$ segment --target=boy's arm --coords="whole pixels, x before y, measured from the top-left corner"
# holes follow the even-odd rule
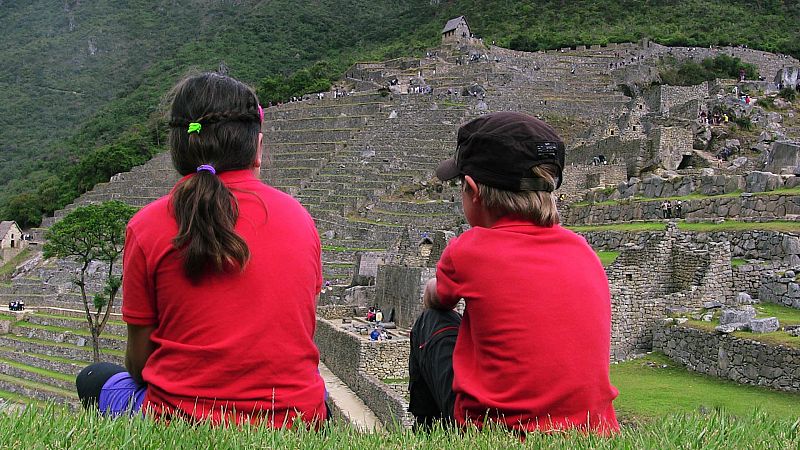
[[[430,278],[426,284],[423,296],[423,304],[424,308],[429,308],[447,311],[448,310],[452,310],[454,306],[449,306],[442,304],[441,300],[437,293],[437,282],[436,278]]]

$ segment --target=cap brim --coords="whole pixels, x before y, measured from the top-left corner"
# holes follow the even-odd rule
[[[441,162],[435,171],[435,174],[438,179],[442,181],[447,181],[458,177],[461,173],[454,158],[452,158]]]

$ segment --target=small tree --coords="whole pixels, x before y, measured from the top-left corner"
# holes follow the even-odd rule
[[[125,239],[125,226],[137,209],[119,201],[110,201],[100,204],[95,204],[77,208],[51,227],[45,235],[47,241],[43,248],[45,258],[57,257],[62,258],[75,258],[80,265],[80,276],[72,282],[79,287],[92,339],[94,362],[100,361],[100,351],[99,338],[107,322],[117,294],[122,284],[122,277],[113,273],[114,267],[122,253]],[[87,290],[87,271],[93,260],[107,265],[102,290],[91,295]],[[92,295],[91,307],[89,300]]]

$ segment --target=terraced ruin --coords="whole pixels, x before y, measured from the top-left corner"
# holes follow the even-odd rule
[[[769,348],[769,358],[736,357],[729,343],[748,339],[695,326],[719,318],[721,309],[741,307],[758,299],[800,308],[800,288],[795,278],[800,262],[800,115],[800,109],[788,102],[766,109],[737,95],[746,90],[755,98],[775,97],[778,71],[800,66],[796,59],[743,48],[669,48],[650,42],[571,48],[534,53],[512,51],[469,39],[445,41],[425,57],[356,64],[347,71],[334,92],[269,108],[263,130],[270,163],[261,173],[264,181],[296,197],[314,216],[322,242],[324,277],[331,282],[318,310],[317,341],[326,367],[323,372],[341,411],[363,426],[409,420],[404,382],[408,350],[407,329],[421,308],[421,291],[449,237],[465,229],[456,187],[433,178],[434,165],[452,154],[458,124],[489,111],[515,110],[537,115],[556,127],[568,145],[561,211],[564,223],[580,232],[597,251],[620,252],[607,271],[613,294],[612,359],[623,360],[653,348],[666,349],[693,369],[750,383],[800,391],[800,338],[789,334],[797,324],[783,324],[784,350]],[[72,262],[34,257],[16,271],[9,285],[0,284],[1,302],[24,301],[29,311],[2,313],[0,341],[0,396],[14,402],[52,400],[75,406],[74,374],[92,358],[81,303],[70,280],[77,268]],[[43,224],[44,229],[78,206],[116,198],[139,207],[166,194],[178,178],[164,153],[141,166],[97,186]],[[696,58],[727,54],[756,65],[764,81],[717,80],[692,87],[653,86],[663,57]],[[363,316],[369,305],[379,305],[396,326],[389,341],[370,342]],[[117,313],[103,337],[104,358],[121,363],[126,330]],[[698,363],[686,334],[706,333],[729,345]],[[752,125],[704,122],[701,112],[724,111]],[[664,218],[664,200],[683,205],[677,217]],[[764,360],[779,361],[780,370],[760,368]],[[717,158],[723,149],[730,159]]]

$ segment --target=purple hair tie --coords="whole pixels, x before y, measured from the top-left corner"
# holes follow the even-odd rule
[[[261,105],[259,103],[258,106],[258,110],[261,124],[264,120],[264,111]]]
[[[197,167],[196,172],[206,171],[211,172],[212,175],[216,175],[216,171],[214,167],[210,165],[206,164],[204,164]]]

